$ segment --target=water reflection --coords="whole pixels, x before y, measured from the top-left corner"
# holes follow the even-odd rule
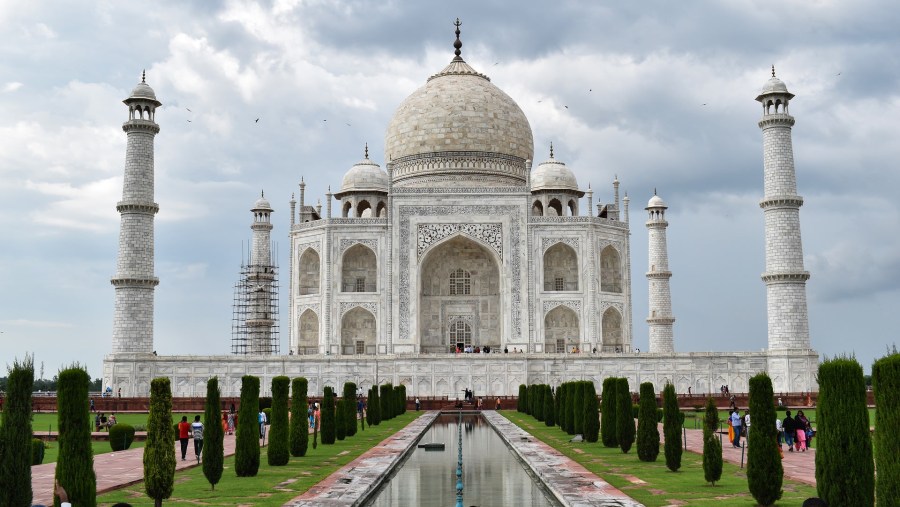
[[[490,425],[478,415],[463,415],[463,465],[464,505],[484,507],[495,506],[524,506],[541,507],[558,505],[549,499]],[[411,506],[432,506],[453,507],[456,501],[455,476],[458,454],[458,415],[440,415],[418,443],[445,443],[445,451],[428,451],[417,448],[382,488],[378,495],[369,505],[378,507]]]

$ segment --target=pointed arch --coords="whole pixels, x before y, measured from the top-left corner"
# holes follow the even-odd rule
[[[375,215],[379,218],[385,218],[387,215],[387,207],[385,202],[383,201],[379,201],[377,205],[376,211]]]
[[[300,315],[298,328],[299,332],[297,354],[316,354],[319,350],[319,318],[315,311],[311,309],[307,309]]]
[[[341,352],[344,354],[374,354],[376,345],[376,320],[374,315],[363,307],[355,307],[345,313],[341,319]]]
[[[621,313],[615,307],[610,307],[602,314],[602,347],[604,352],[620,352],[624,350],[624,337]]]
[[[544,318],[544,351],[547,353],[564,353],[571,350],[575,347],[579,347],[580,333],[579,318],[575,311],[565,305],[560,305],[547,312]]]
[[[539,200],[535,200],[532,206],[532,216],[543,216],[544,214],[543,203]]]
[[[578,257],[576,251],[570,246],[561,242],[553,245],[545,251],[543,258],[544,291],[577,291],[579,286],[578,281]]]
[[[345,251],[342,258],[342,292],[377,292],[377,259],[374,251],[362,244],[356,244]]]
[[[601,252],[600,260],[601,268],[601,291],[607,292],[620,293],[623,291],[623,278],[621,258],[617,250],[611,245],[604,248]]]
[[[550,200],[547,207],[546,214],[548,216],[563,216],[563,208],[562,204],[559,199],[553,198],[555,199]]]
[[[577,216],[578,214],[578,208],[577,203],[574,199],[570,199],[567,204],[568,212],[568,216]]]
[[[351,216],[352,207],[352,203],[348,200],[343,203],[342,208],[342,216],[343,218],[347,218]]]
[[[299,266],[299,294],[303,295],[318,294],[320,290],[320,258],[318,253],[312,248],[308,248],[300,255]]]
[[[372,217],[373,212],[372,207],[368,200],[362,200],[357,204],[356,211],[356,217],[363,218],[367,218]]]

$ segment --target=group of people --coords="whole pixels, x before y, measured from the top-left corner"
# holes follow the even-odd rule
[[[463,353],[491,353],[491,347],[489,346],[479,347],[481,346],[473,346],[469,345],[462,347],[456,346],[454,349],[456,354]]]
[[[729,440],[735,448],[740,448],[741,446],[740,440],[742,435],[747,436],[749,435],[749,429],[751,422],[749,410],[745,410],[742,417],[738,409],[731,409],[729,412]]]
[[[784,421],[776,421],[776,426],[780,422],[780,426],[778,435],[779,447],[782,447],[783,442],[787,443],[789,452],[804,452],[810,447],[812,439],[815,433],[810,421],[804,414],[802,410],[798,410],[796,417],[792,417],[791,411],[787,410]]]
[[[720,392],[723,397],[726,396],[728,396],[730,393],[729,386],[727,385],[721,385],[720,388]]]
[[[188,439],[194,438],[194,445],[195,455],[198,463],[200,462],[203,443],[203,438],[204,426],[200,419],[200,415],[195,415],[193,423],[189,423],[187,416],[182,416],[181,422],[177,425],[179,439],[181,446],[181,459],[185,462],[188,446]]]
[[[95,413],[94,424],[95,428],[95,432],[99,432],[108,429],[117,424],[116,416],[113,412],[108,418],[104,413]]]

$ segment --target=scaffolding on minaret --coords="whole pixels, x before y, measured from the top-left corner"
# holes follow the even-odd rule
[[[277,274],[278,266],[254,264],[252,260],[248,263],[242,262],[239,281],[234,285],[234,295],[232,329],[232,355],[275,355],[280,353],[280,341],[278,320],[279,312],[278,296],[279,288]]]

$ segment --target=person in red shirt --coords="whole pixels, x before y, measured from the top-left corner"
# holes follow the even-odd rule
[[[178,425],[179,441],[180,439],[181,447],[182,461],[186,461],[186,454],[188,447],[188,443],[190,435],[190,424],[189,424],[186,416],[183,416],[180,423]]]

